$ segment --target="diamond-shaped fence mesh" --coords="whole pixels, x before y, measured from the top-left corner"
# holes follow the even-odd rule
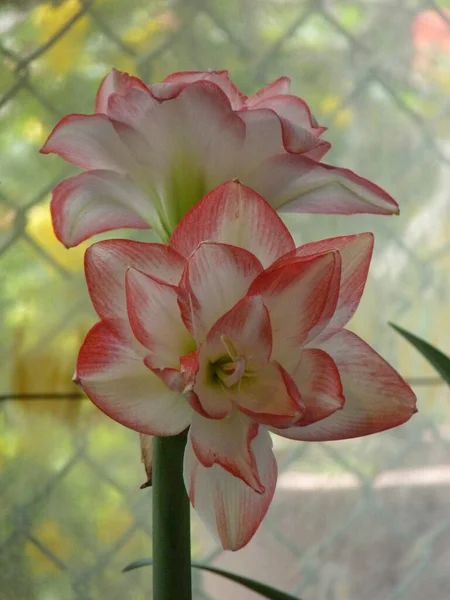
[[[294,92],[306,99],[320,122],[329,126],[330,162],[353,169],[388,189],[401,204],[401,218],[301,216],[285,218],[299,242],[371,229],[376,233],[376,249],[371,277],[353,327],[410,379],[418,394],[420,413],[400,429],[364,439],[324,444],[275,441],[281,476],[273,505],[256,538],[239,554],[222,553],[199,521],[193,521],[194,557],[264,580],[306,600],[446,600],[450,593],[450,422],[449,393],[425,362],[388,328],[387,321],[396,321],[449,352],[450,244],[450,2],[407,0],[130,0],[53,0],[3,0],[0,9],[0,303],[1,336],[0,403],[0,600],[137,600],[150,597],[151,568],[122,575],[121,569],[134,558],[151,555],[151,490],[138,490],[143,478],[136,435],[107,419],[79,395],[70,382],[77,349],[93,318],[82,274],[83,247],[66,251],[53,237],[47,208],[52,187],[72,171],[57,157],[43,157],[37,152],[54,123],[66,113],[90,113],[99,79],[113,66],[138,75],[145,80],[161,80],[169,71],[227,67],[239,87],[249,93],[281,75],[291,76]],[[257,596],[215,577],[195,575],[195,599],[251,599]]]

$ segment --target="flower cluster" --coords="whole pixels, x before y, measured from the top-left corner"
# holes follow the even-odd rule
[[[69,248],[96,234],[119,228],[153,228],[165,242],[185,213],[207,193],[223,182],[236,178],[256,191],[275,209],[312,213],[366,213],[389,214],[398,213],[397,203],[380,188],[350,171],[319,162],[331,146],[319,136],[326,130],[320,127],[303,100],[290,94],[288,78],[282,77],[252,96],[246,98],[230,81],[226,72],[177,73],[167,77],[165,81],[148,87],[138,79],[113,70],[103,81],[97,94],[95,115],[70,115],[60,120],[40,152],[57,154],[85,171],[60,183],[53,192],[52,211],[55,234]]]
[[[113,239],[96,242],[86,252],[85,267],[88,290],[100,320],[89,332],[80,351],[75,380],[102,411],[124,425],[148,436],[174,436],[189,429],[184,464],[184,480],[193,506],[225,549],[240,549],[251,539],[268,509],[276,487],[277,468],[272,449],[271,433],[294,440],[323,441],[363,436],[402,424],[415,412],[415,395],[395,370],[357,335],[345,329],[361,299],[371,260],[373,236],[367,233],[324,240],[297,247],[274,208],[286,207],[297,211],[342,213],[367,212],[390,214],[398,207],[386,192],[354,174],[319,162],[330,145],[319,138],[323,131],[303,101],[289,94],[289,81],[283,77],[251,97],[243,96],[224,72],[180,73],[148,87],[138,79],[113,71],[100,86],[94,115],[65,117],[54,130],[42,151],[57,153],[86,171],[59,184],[54,192],[52,207],[55,232],[68,247],[100,232],[120,227],[154,227],[166,244]]]

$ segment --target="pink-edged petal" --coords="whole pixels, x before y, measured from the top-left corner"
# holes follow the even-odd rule
[[[180,204],[176,217],[179,221],[189,209],[201,199],[205,193],[228,179],[235,177],[239,164],[239,155],[245,136],[245,126],[239,116],[233,112],[228,99],[222,90],[210,81],[197,81],[183,89],[177,97],[170,101],[162,103],[156,114],[158,121],[152,120],[146,127],[148,143],[152,140],[156,152],[160,152],[165,138],[170,131],[169,148],[171,155],[170,170],[166,184],[169,199]]]
[[[193,390],[201,407],[200,413],[213,418],[222,418],[231,412],[234,400],[242,386],[246,384],[248,378],[252,384],[253,374],[266,366],[270,358],[272,346],[272,339],[271,328],[268,312],[260,297],[244,298],[214,324],[199,352],[199,368]],[[221,370],[225,361],[230,367],[230,376],[225,375]],[[242,376],[242,380],[234,382],[231,378],[234,372]]]
[[[198,370],[198,351],[196,350],[180,358],[180,363],[179,368],[169,367],[158,367],[161,363],[159,356],[152,354],[146,356],[144,360],[145,365],[173,391],[182,394],[196,412],[205,417],[210,417],[203,408],[197,395],[192,390],[193,386]],[[213,418],[221,418],[229,413],[232,407],[227,398],[224,402],[229,404],[229,408],[223,412],[217,411],[217,401],[215,404],[216,411],[218,416]]]
[[[237,550],[246,545],[254,535],[265,515],[272,500],[276,485],[277,475],[277,464],[273,454],[270,436],[265,428],[260,428],[258,434],[252,442],[251,447],[255,459],[260,480],[265,489],[260,495],[239,478],[232,475],[222,467],[216,464],[211,467],[204,467],[198,459],[191,444],[187,445],[185,453],[184,470],[185,485],[194,508],[212,533],[220,542],[224,549]]]
[[[288,152],[296,154],[311,154],[319,146],[321,150],[319,152],[321,158],[329,148],[328,145],[318,138],[317,134],[304,127],[279,116],[282,129],[283,143],[284,147]]]
[[[240,158],[241,167],[240,171],[244,173],[251,171],[269,156],[276,154],[285,152],[285,148],[283,138],[283,132],[280,119],[275,112],[267,109],[262,109],[258,110],[242,110],[237,113],[246,126],[246,135]],[[245,178],[240,175],[240,178]]]
[[[287,427],[299,421],[303,414],[304,405],[295,381],[279,363],[272,361],[246,379],[243,379],[234,393],[233,399],[240,411],[258,423],[275,427]]]
[[[254,94],[250,96],[246,99],[246,106],[249,108],[253,108],[253,106],[265,100],[267,100],[275,96],[289,94],[290,92],[291,82],[290,77],[282,76],[272,82],[264,87]]]
[[[229,78],[228,71],[224,70],[209,70],[207,71],[190,71],[173,73],[164,79],[162,84],[154,84],[151,89],[161,96],[165,91],[163,86],[168,84],[187,85],[199,81],[208,81],[213,83],[219,87],[227,96],[234,110],[238,110],[244,105],[245,97],[233,83]]]
[[[416,398],[410,387],[392,367],[377,353],[354,333],[342,330],[322,344],[321,348],[331,356],[337,365],[342,380],[345,402],[343,409],[320,421],[305,427],[298,427],[276,432],[287,438],[309,441],[325,441],[360,437],[395,427],[407,421],[416,411]]]
[[[302,156],[309,158],[315,161],[321,161],[325,155],[331,148],[331,143],[325,140],[319,139],[316,146],[306,152],[302,153]]]
[[[262,266],[254,255],[242,248],[225,244],[205,242],[201,244],[188,260],[181,282],[179,299],[181,312],[184,322],[198,342],[202,342],[211,326],[223,315],[233,307],[246,293],[250,285],[257,275],[262,272]]]
[[[113,126],[122,143],[126,146],[136,162],[140,167],[140,171],[137,175],[137,180],[145,186],[145,190],[155,205],[159,205],[159,201],[158,194],[149,176],[149,173],[153,178],[153,173],[149,169],[149,165],[154,162],[150,146],[141,131],[128,124],[123,121],[117,120],[111,120]],[[127,115],[124,111],[121,116],[125,120]],[[164,157],[160,158],[163,162]]]
[[[182,321],[178,304],[177,288],[165,283],[130,266],[126,273],[126,293],[127,307],[130,324],[134,334],[141,344],[150,350],[153,357],[152,365],[156,368],[173,367],[179,367],[181,357],[189,353],[193,348],[193,341],[191,336]]]
[[[113,125],[107,116],[103,114],[84,115],[74,114],[67,116],[60,120],[51,133],[40,152],[44,154],[55,153],[74,165],[87,169],[103,169],[116,171],[120,173],[129,173],[136,172],[137,166],[127,147],[122,142]]]
[[[204,240],[224,243],[242,247],[256,256],[265,268],[279,258],[296,247],[287,228],[278,216],[262,197],[249,188],[235,181],[229,181],[213,190],[188,212],[173,233],[169,244],[181,254],[188,257]]]
[[[341,258],[341,272],[339,294],[335,311],[325,330],[321,334],[319,338],[323,339],[345,326],[356,311],[363,293],[370,265],[373,250],[374,238],[373,233],[363,233],[361,234],[331,238],[302,245],[293,252],[279,260],[274,266],[287,262],[293,257],[302,258],[332,251],[338,251]]]
[[[148,89],[145,89],[133,87],[127,91],[125,95],[117,94],[111,94],[108,99],[107,109],[108,115],[111,119],[120,123],[125,124],[139,132],[143,133],[143,129],[147,120],[152,118],[152,112],[161,105],[153,96]]]
[[[294,259],[289,262],[284,262],[278,267],[267,270],[258,276],[250,287],[248,295],[261,296],[269,311],[273,334],[272,359],[277,361],[291,373],[299,363],[302,345],[307,342],[311,334],[315,335],[327,325],[327,320],[334,311],[338,288],[337,269],[340,270],[340,258],[338,252],[332,252],[308,259]]]
[[[304,156],[288,154],[279,154],[262,161],[252,172],[246,173],[245,183],[262,195],[276,209],[294,212],[340,214],[373,213],[378,214],[399,214],[398,204],[389,194],[376,185],[350,171],[321,163]]]
[[[113,95],[108,101],[108,116],[135,129],[147,142],[147,156],[142,158],[150,167],[156,162],[155,171],[165,165],[171,171],[181,168],[177,163],[185,161],[187,167],[199,161],[205,174],[220,180],[229,169],[234,173],[238,158],[237,156],[245,135],[245,127],[240,118],[234,113],[226,96],[220,88],[207,80],[203,80],[180,88],[175,96],[166,102],[159,102],[150,92],[134,88],[125,96]]]
[[[234,113],[226,96],[219,87],[209,81],[198,81],[181,89],[176,96],[165,102],[159,102],[142,90],[134,89],[125,97],[114,95],[110,98],[108,112],[114,119],[114,125],[125,145],[130,148],[130,152],[142,166],[142,171],[148,181],[152,182],[151,197],[161,202],[168,232],[172,230],[190,208],[196,204],[207,192],[226,180],[236,176],[239,167],[240,153],[245,135],[245,123]]]
[[[309,130],[278,115],[274,110],[262,108],[261,109],[238,111],[238,115],[246,125],[246,135],[240,158],[240,176],[246,183],[247,173],[251,172],[270,156],[285,152],[299,154],[308,152],[322,144],[321,140]]]
[[[90,330],[80,350],[75,377],[77,382],[97,407],[110,417],[122,424],[141,433],[152,435],[167,436],[179,434],[189,425],[192,409],[182,396],[169,390],[160,379],[153,374],[144,364],[140,348],[130,337],[125,336],[107,321],[100,321]]]
[[[305,101],[298,97],[291,95],[280,95],[282,94],[264,98],[252,104],[252,109],[266,108],[272,110],[285,120],[295,125],[303,127],[318,136],[324,132],[327,128],[319,126],[311,111]]]
[[[194,413],[192,419],[189,434],[191,444],[196,456],[204,467],[211,467],[215,464],[219,465],[236,477],[241,479],[256,492],[263,493],[264,488],[258,473],[255,457],[251,448],[252,442],[258,433],[259,426],[234,409],[226,418],[220,420],[208,419]]]
[[[295,383],[299,390],[304,407],[303,415],[298,422],[299,425],[308,425],[329,416],[337,410],[341,409],[345,401],[342,384],[338,369],[332,358],[323,350],[314,348],[303,350],[300,363],[293,375]]]
[[[185,259],[172,249],[162,244],[138,242],[129,240],[117,240],[113,239],[98,242],[89,247],[85,256],[85,272],[89,293],[96,312],[103,319],[118,319],[128,322],[125,289],[125,275],[128,267],[132,267],[172,285],[177,285],[181,277],[185,264]]]
[[[150,227],[150,222],[155,220],[154,209],[152,204],[142,190],[135,185],[129,178],[117,172],[104,170],[92,170],[64,180],[54,188],[52,197],[51,208],[54,231],[59,240],[67,247],[72,247],[96,234],[120,228],[133,228],[142,229]]]
[[[245,297],[214,324],[200,350],[199,357],[199,369],[193,390],[198,398],[204,412],[209,416],[219,418],[230,412],[233,402],[240,411],[260,423],[276,426],[288,426],[297,421],[302,414],[302,405],[296,385],[286,371],[277,363],[269,362],[272,346],[272,333],[268,312],[260,297]]]
[[[224,336],[230,340],[237,355],[246,357],[246,361],[252,370],[269,362],[272,351],[272,329],[268,311],[263,302],[261,297],[257,296],[241,298],[229,311],[216,321],[208,333],[206,340],[200,352],[200,362],[208,360],[213,363],[228,353],[226,343],[223,342]]]
[[[113,94],[117,94],[123,96],[127,94],[131,89],[136,88],[148,90],[147,86],[138,78],[112,68],[112,71],[105,76],[100,85],[96,96],[95,107],[95,113],[107,113],[108,103],[109,97]]]

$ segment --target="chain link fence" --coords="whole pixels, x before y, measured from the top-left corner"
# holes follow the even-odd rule
[[[290,216],[285,218],[299,242],[366,230],[375,230],[377,243],[372,272],[354,328],[412,381],[419,396],[419,415],[400,429],[364,439],[325,444],[275,442],[281,475],[273,506],[254,540],[239,554],[221,553],[197,519],[193,522],[194,557],[264,580],[305,600],[444,600],[450,596],[450,512],[446,499],[450,482],[450,415],[448,391],[415,353],[386,326],[394,320],[448,351],[450,214],[450,3],[413,0],[176,0],[54,0],[4,0],[0,7],[0,244],[1,289],[0,444],[0,600],[138,600],[150,597],[151,568],[124,574],[120,570],[134,558],[151,555],[151,490],[138,490],[144,478],[136,435],[103,417],[69,383],[78,346],[93,319],[81,269],[84,247],[65,251],[54,238],[47,213],[51,187],[73,172],[56,157],[41,157],[37,151],[55,122],[68,112],[90,113],[99,79],[113,66],[137,74],[145,80],[159,80],[172,70],[229,68],[236,83],[248,93],[285,73],[293,79],[293,91],[306,99],[320,122],[329,126],[330,162],[351,168],[385,187],[400,201],[401,218]],[[257,596],[210,576],[194,575],[197,600],[253,599]]]

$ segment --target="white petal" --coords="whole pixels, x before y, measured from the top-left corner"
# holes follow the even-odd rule
[[[323,317],[326,311],[328,319],[334,310],[340,278],[335,279],[336,269],[340,269],[339,253],[330,252],[310,259],[296,259],[284,262],[280,260],[281,264],[265,271],[256,278],[249,290],[249,295],[261,296],[265,305],[268,309],[272,326],[273,340],[272,360],[277,361],[291,374],[300,360],[302,347],[310,338],[311,333],[323,328],[328,321]],[[328,311],[330,298],[335,304]]]
[[[187,445],[185,453],[184,471],[185,485],[194,508],[215,537],[219,540],[224,549],[237,550],[246,545],[254,535],[266,513],[272,500],[276,485],[277,473],[277,466],[272,450],[272,443],[267,430],[261,427],[257,436],[253,441],[251,447],[255,457],[259,475],[265,490],[262,494],[256,492],[240,479],[232,475],[218,465],[207,467],[203,466],[197,458],[191,444]]]
[[[188,261],[180,287],[180,306],[184,321],[198,342],[204,341],[207,333],[214,323],[234,306],[246,293],[250,285],[258,273],[262,272],[262,267],[258,260],[249,252],[240,247],[216,243],[205,242],[201,244]]]
[[[342,169],[321,163],[304,156],[284,153],[272,156],[259,163],[252,172],[247,173],[243,182],[259,193],[276,209],[294,212],[337,214],[375,213],[376,214],[398,214],[399,210],[398,205],[388,193],[369,181],[346,169]]]
[[[215,464],[219,465],[234,476],[240,478],[249,486],[259,493],[264,493],[264,487],[260,480],[254,454],[251,448],[252,442],[258,434],[258,424],[253,422],[245,416],[235,410],[226,417],[220,420],[205,418],[197,413],[193,413],[189,436],[189,440],[198,459],[204,467],[211,467]]]
[[[390,365],[367,344],[352,332],[343,330],[321,344],[321,348],[331,356],[337,365],[342,382],[345,402],[342,410],[338,410],[330,416],[311,425],[276,431],[280,435],[293,439],[311,441],[325,441],[360,437],[395,427],[407,421],[416,411],[416,398],[410,387]]]
[[[149,228],[151,223],[158,223],[159,219],[151,202],[147,195],[126,176],[113,171],[101,170],[91,170],[62,181],[53,191],[51,207],[54,228],[56,236],[68,247],[74,246],[96,234],[115,229],[127,227],[134,228]]]
[[[99,242],[89,247],[85,256],[85,270],[87,283],[92,302],[99,316],[105,319],[118,319],[128,323],[125,292],[125,275],[128,267],[133,267],[164,282],[173,285],[178,284],[186,261],[175,251],[166,245],[113,239]]]
[[[177,434],[184,430],[189,424],[192,411],[187,401],[179,394],[173,392],[155,375],[144,365],[142,349],[133,340],[117,330],[105,321],[100,321],[90,330],[81,348],[76,369],[76,379],[90,399],[106,414],[123,425],[144,434],[168,436]]]
[[[55,153],[74,165],[87,169],[103,169],[116,171],[120,173],[136,173],[138,167],[127,147],[122,142],[113,125],[107,116],[103,114],[83,115],[72,114],[65,117],[56,125],[40,152],[44,154]]]
[[[136,337],[150,352],[153,358],[151,362],[153,368],[178,368],[180,364],[180,358],[195,349],[192,337],[182,322],[177,300],[177,289],[135,269],[130,266],[126,275],[126,286],[127,308],[131,326]]]
[[[203,241],[223,243],[241,247],[254,254],[266,269],[278,258],[295,249],[293,238],[280,218],[264,199],[249,188],[235,181],[229,181],[213,190],[198,203],[183,219],[172,235],[169,244],[187,259]]]

